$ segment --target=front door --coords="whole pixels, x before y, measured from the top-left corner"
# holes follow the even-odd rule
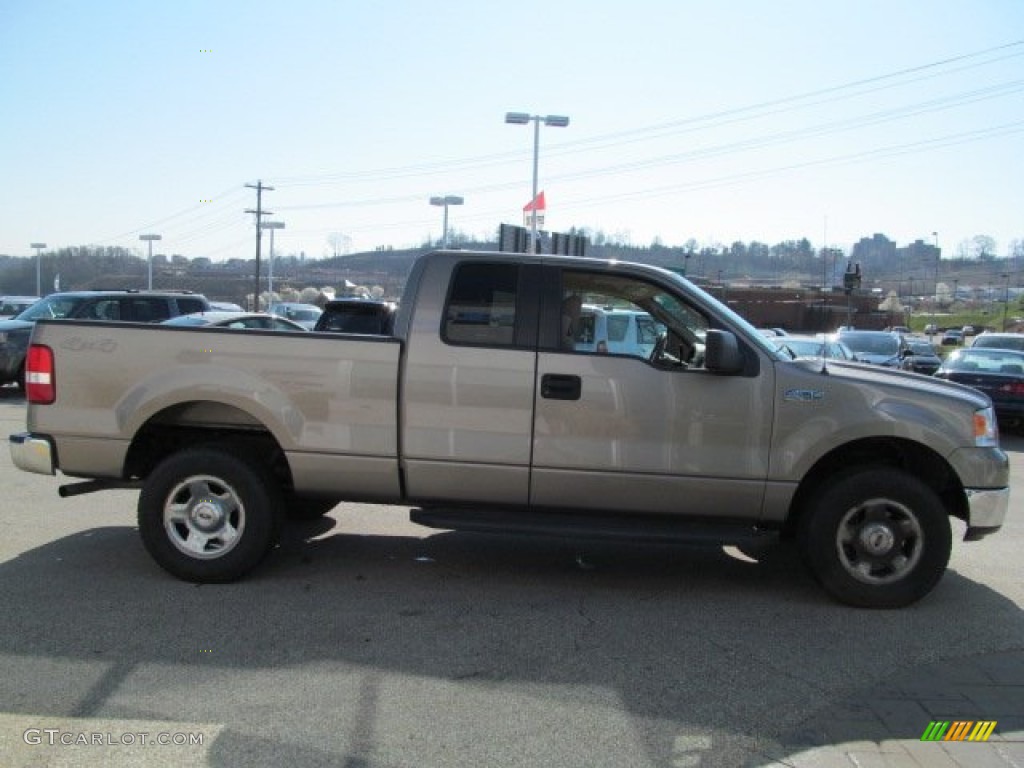
[[[559,343],[539,352],[537,362],[537,393],[530,498],[533,505],[598,510],[626,510],[735,519],[759,518],[768,468],[772,406],[772,366],[756,365],[742,375],[717,375],[703,368],[703,339],[712,319],[667,286],[610,270],[561,269],[560,274],[562,313],[558,325]],[[607,315],[631,313],[661,337],[648,356],[644,339],[618,353],[593,346],[585,317],[599,307]]]

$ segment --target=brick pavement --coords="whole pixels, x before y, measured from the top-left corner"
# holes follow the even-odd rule
[[[1024,768],[1024,649],[952,659],[897,672],[889,682],[880,683],[818,713],[797,728],[780,736],[780,752],[748,764],[770,768],[941,768]],[[925,742],[920,739],[931,721],[997,721],[988,742],[951,741]]]

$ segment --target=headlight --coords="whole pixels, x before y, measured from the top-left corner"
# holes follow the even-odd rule
[[[979,447],[994,447],[998,445],[998,432],[997,423],[993,407],[992,406],[975,411],[973,418],[974,435],[975,445]]]

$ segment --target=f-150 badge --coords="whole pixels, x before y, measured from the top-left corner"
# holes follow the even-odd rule
[[[784,401],[799,402],[811,402],[823,400],[824,396],[824,392],[820,390],[802,389],[790,389],[785,392],[784,397]]]

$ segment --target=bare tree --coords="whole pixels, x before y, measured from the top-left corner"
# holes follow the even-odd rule
[[[971,245],[972,255],[977,259],[981,261],[986,261],[995,258],[996,252],[996,242],[992,237],[985,235],[975,235],[971,240]]]
[[[341,232],[332,232],[327,239],[328,243],[331,247],[333,259],[342,255],[346,255],[351,252],[352,241],[350,237]]]

